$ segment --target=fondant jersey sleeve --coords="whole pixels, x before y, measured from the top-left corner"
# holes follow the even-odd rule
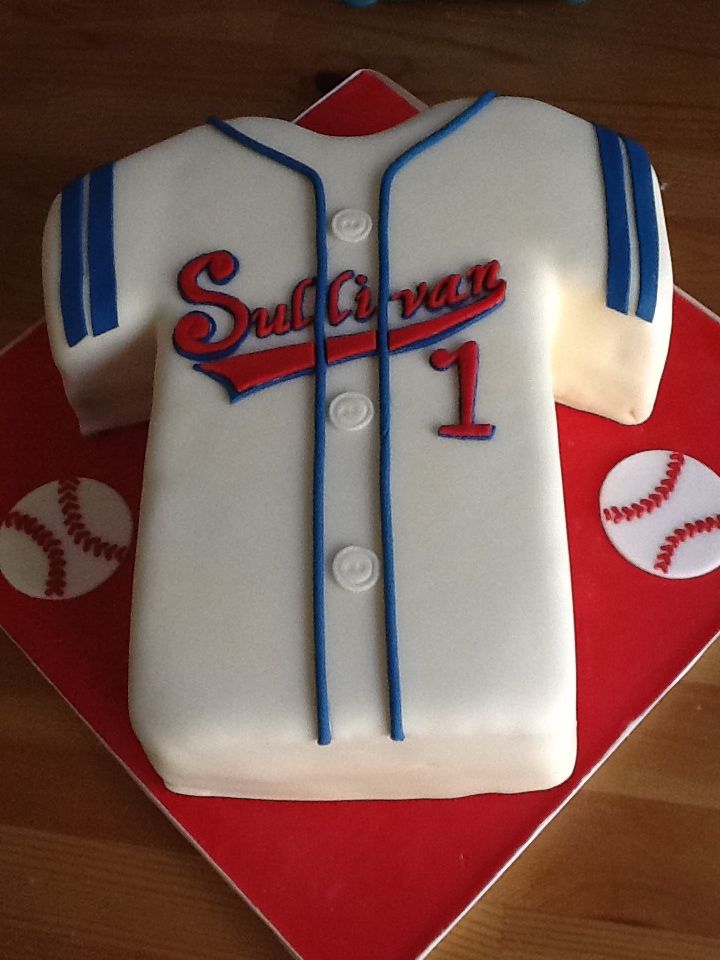
[[[644,422],[652,412],[668,349],[671,324],[673,287],[672,272],[659,183],[643,147],[606,129],[582,121],[574,136],[578,141],[557,168],[546,188],[563,212],[555,220],[556,235],[547,241],[554,254],[557,285],[557,323],[553,339],[553,376],[556,401],[628,424]]]
[[[69,184],[55,200],[48,215],[43,242],[43,268],[46,317],[52,351],[64,381],[68,398],[77,414],[83,434],[149,419],[155,354],[155,332],[153,323],[162,289],[160,264],[162,195],[152,161],[148,164],[145,150],[136,156],[101,167]]]
[[[530,262],[543,268],[543,315],[553,315],[552,355],[555,398],[559,402],[625,423],[642,423],[652,411],[668,347],[672,306],[672,274],[658,181],[643,149],[633,142],[548,105],[520,98],[500,98],[477,118],[477,129],[452,138],[451,149],[463,152],[458,183],[440,185],[436,196],[476,189],[490,206],[482,226],[493,228],[484,240],[491,254],[509,265]],[[236,168],[251,161],[241,155],[232,156],[232,179],[224,165],[235,145],[220,145],[215,131],[200,127],[85,176],[67,186],[52,206],[43,240],[46,313],[53,352],[84,434],[149,418],[159,318],[178,316],[177,270],[193,251],[234,248],[240,241],[229,225],[220,230],[229,189],[237,199]],[[253,237],[241,245],[246,259]],[[248,234],[248,216],[237,221]],[[468,207],[482,209],[475,196]],[[478,155],[489,143],[492,153]]]

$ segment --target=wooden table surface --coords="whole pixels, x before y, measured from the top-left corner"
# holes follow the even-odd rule
[[[330,0],[189,0],[100,3],[6,0],[0,11],[0,259],[5,300],[0,319],[0,346],[41,317],[39,246],[45,212],[59,188],[76,175],[218,115],[264,114],[292,119],[330,80],[365,65],[383,71],[429,103],[487,90],[542,99],[635,137],[647,147],[662,180],[677,283],[718,312],[720,308],[720,4],[715,0],[595,0],[582,7],[551,0],[391,3],[356,11]],[[0,632],[0,956],[38,960],[176,960],[280,960],[287,955],[276,939],[162,816]],[[709,960],[720,955],[720,647],[708,653],[434,953],[436,960]]]

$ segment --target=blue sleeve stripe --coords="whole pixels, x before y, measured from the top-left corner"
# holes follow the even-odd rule
[[[623,138],[627,153],[632,181],[639,252],[640,289],[636,313],[638,317],[649,322],[653,320],[657,301],[659,273],[659,236],[651,165],[647,154],[643,147],[629,139]]]
[[[118,326],[116,273],[115,268],[113,220],[113,164],[109,164],[90,173],[88,224],[88,251],[90,308],[93,333],[97,336]]]
[[[71,347],[80,342],[87,334],[87,326],[84,302],[83,279],[84,274],[83,255],[83,201],[84,185],[83,178],[79,178],[67,186],[63,191],[61,197],[60,218],[61,222],[60,301],[63,324],[67,343]]]
[[[620,138],[614,133],[603,126],[597,125],[596,130],[605,188],[607,224],[608,261],[606,305],[627,315],[629,311],[630,269],[630,240],[626,196],[624,165]]]

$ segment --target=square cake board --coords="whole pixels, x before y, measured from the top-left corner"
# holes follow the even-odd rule
[[[293,954],[306,960],[412,960],[424,957],[485,892],[661,698],[699,658],[720,629],[720,570],[693,580],[664,580],[636,570],[615,552],[598,522],[598,491],[607,472],[621,459],[642,449],[673,449],[693,456],[720,473],[720,434],[706,428],[720,415],[720,326],[716,317],[677,290],[670,353],[655,411],[648,423],[632,428],[558,406],[558,413],[572,571],[577,640],[579,753],[573,777],[553,790],[515,795],[483,795],[452,800],[376,802],[295,803],[185,797],[168,792],[149,764],[130,727],[127,710],[127,661],[132,575],[131,560],[96,590],[70,601],[50,602],[22,596],[0,576],[0,620],[4,629],[166,815],[277,934]],[[0,475],[0,518],[29,490],[55,479],[78,476],[102,480],[123,495],[137,520],[147,428],[138,426],[83,440],[50,355],[45,328],[41,324],[0,354],[1,415],[6,447],[16,454]],[[306,127],[330,134],[360,135],[386,128],[413,115],[422,105],[393,83],[370,71],[360,71],[297,119]]]

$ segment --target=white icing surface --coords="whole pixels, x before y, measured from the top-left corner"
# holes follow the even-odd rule
[[[130,703],[133,726],[167,785],[178,792],[293,799],[434,797],[547,788],[569,777],[575,761],[575,673],[572,605],[553,394],[565,403],[631,424],[650,415],[667,350],[673,288],[665,231],[660,217],[660,287],[652,324],[605,306],[607,267],[605,196],[593,126],[536,101],[499,97],[457,132],[401,170],[393,189],[390,225],[391,290],[410,288],[497,258],[508,290],[503,306],[441,342],[449,351],[474,338],[481,354],[475,418],[497,427],[490,442],[466,442],[436,436],[439,425],[458,422],[457,369],[439,372],[428,364],[432,346],[392,357],[392,489],[401,675],[406,740],[389,740],[382,581],[362,593],[341,588],[332,575],[332,558],[350,544],[381,558],[378,481],[378,416],[364,430],[335,429],[328,407],[325,545],[328,680],[333,743],[320,748],[316,742],[312,626],[312,547],[313,377],[289,380],[229,404],[225,390],[173,350],[172,331],[188,307],[176,289],[177,272],[198,254],[228,249],[241,261],[239,275],[221,289],[254,308],[288,302],[297,281],[315,274],[313,195],[307,180],[204,126],[115,164],[115,245],[120,326],[68,348],[59,307],[59,204],[50,212],[44,246],[47,314],[53,351],[85,432],[146,418],[154,370],[154,389],[133,602]],[[362,138],[329,138],[281,121],[255,118],[233,121],[244,133],[315,168],[324,181],[329,211],[365,211],[377,223],[379,178],[393,159],[458,114],[468,101],[435,106],[394,129]],[[338,240],[328,222],[329,278],[352,269],[377,290],[376,231],[363,242]],[[327,397],[360,394],[378,410],[377,360],[367,357],[327,368]],[[239,352],[313,341],[312,327],[278,338],[249,335]],[[224,312],[209,308],[218,326],[215,340],[226,334]],[[361,329],[351,318],[339,332]],[[390,329],[404,325],[395,311]]]
[[[667,579],[684,579],[704,575],[720,566],[720,477],[702,462],[686,455],[677,464],[677,475],[663,491],[661,486],[666,479],[673,452],[665,450],[646,450],[621,460],[608,474],[600,490],[600,509],[603,526],[612,544],[625,559],[646,572]],[[668,543],[670,548],[665,558],[661,552]],[[612,510],[613,506],[620,508],[622,519]],[[622,507],[628,508],[630,519],[622,512]],[[650,499],[654,492],[656,500]]]

